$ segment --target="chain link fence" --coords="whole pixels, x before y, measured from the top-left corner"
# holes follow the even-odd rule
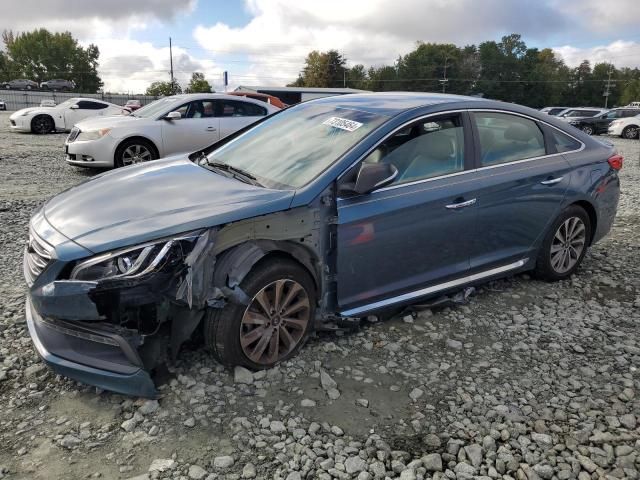
[[[31,91],[9,90],[0,90],[0,100],[5,102],[9,111],[21,110],[22,108],[35,107],[39,106],[42,100],[53,100],[57,104],[61,103],[71,98],[81,97],[98,99],[119,105],[124,105],[127,100],[133,99],[140,100],[141,104],[145,105],[157,99],[159,97],[144,95],[130,95],[105,93],[91,94],[67,92]]]

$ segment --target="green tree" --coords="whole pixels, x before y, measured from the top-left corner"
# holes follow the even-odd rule
[[[347,69],[346,68],[346,61],[342,55],[334,49],[327,52],[320,52],[315,50],[309,53],[305,61],[305,65],[297,80],[289,86],[308,87],[317,87],[321,88],[332,87],[342,87],[346,80]]]
[[[3,33],[3,39],[11,70],[8,76],[12,78],[26,77],[39,82],[54,78],[61,78],[75,81],[78,91],[90,93],[95,93],[101,88],[103,84],[97,72],[99,53],[98,47],[92,44],[84,49],[69,32],[53,33],[45,29],[38,29],[31,32],[26,32],[15,34],[10,31]]]
[[[630,80],[624,85],[619,104],[622,105],[627,105],[632,102],[636,101],[640,101],[640,78]]]
[[[212,88],[208,81],[205,78],[203,73],[199,72],[194,72],[188,85],[185,92],[190,93],[212,93]]]
[[[174,81],[173,85],[169,80],[168,82],[162,81],[156,81],[149,86],[146,91],[146,95],[159,97],[162,96],[168,96],[176,94],[182,93],[182,89],[178,83]]]

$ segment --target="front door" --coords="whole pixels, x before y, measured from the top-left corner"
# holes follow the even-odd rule
[[[548,131],[546,144],[543,131],[536,121],[522,116],[495,112],[475,112],[470,115],[474,121],[479,153],[477,169],[472,175],[478,188],[472,194],[477,199],[478,219],[478,234],[475,239],[471,255],[471,270],[485,271],[495,267],[514,265],[525,260],[534,260],[536,246],[558,214],[570,181],[571,167],[560,152],[567,147],[555,145],[553,135],[563,136],[556,141],[563,142],[571,148],[580,148],[581,144],[551,127],[546,127]]]
[[[162,122],[163,156],[179,153],[193,152],[211,145],[220,139],[219,124],[219,119],[215,117],[215,100],[195,100],[175,109],[183,116],[179,119],[169,120],[157,120]]]
[[[467,195],[474,187],[468,182],[466,170],[471,164],[471,139],[465,114],[457,113],[421,120],[404,128],[380,144],[364,161],[371,163],[381,162],[393,164],[399,171],[394,183],[369,194],[338,199],[337,255],[338,301],[341,312],[347,316],[357,316],[362,313],[409,301],[420,296],[419,291],[425,287],[463,276],[469,267],[469,247],[474,235],[476,214],[475,199]]]

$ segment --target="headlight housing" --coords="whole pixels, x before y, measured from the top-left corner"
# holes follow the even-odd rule
[[[80,262],[71,270],[70,280],[87,281],[96,281],[140,278],[158,272],[171,265],[176,265],[184,260],[192,249],[199,237],[201,232],[196,232],[169,239],[165,239],[147,243],[99,255]]]
[[[80,141],[97,140],[101,138],[110,132],[112,128],[104,128],[100,129],[87,131],[81,131],[78,136],[76,140]]]

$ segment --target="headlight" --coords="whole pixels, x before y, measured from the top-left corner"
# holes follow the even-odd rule
[[[96,140],[103,137],[111,131],[111,128],[102,128],[102,129],[87,131],[81,131],[77,138],[78,141]]]
[[[152,242],[100,255],[78,263],[71,272],[70,279],[84,281],[93,281],[113,279],[130,279],[139,278],[159,271],[167,267],[182,262],[192,249],[200,235],[200,231],[179,237]]]
[[[26,116],[30,114],[32,112],[26,111],[21,114],[19,115],[22,116]]]

